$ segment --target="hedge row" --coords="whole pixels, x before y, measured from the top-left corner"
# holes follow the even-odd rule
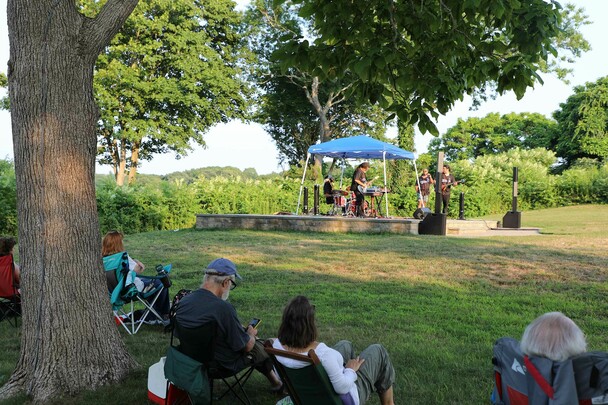
[[[127,187],[116,187],[112,181],[100,182],[97,187],[97,201],[102,233],[114,228],[129,233],[192,227],[198,213],[272,214],[278,212],[295,212],[300,188],[300,176],[295,173],[288,176],[269,179],[256,179],[238,177],[206,179],[202,177],[187,184],[179,180],[155,182]],[[559,175],[554,175],[550,171],[555,159],[554,153],[544,150],[520,150],[516,149],[503,154],[477,158],[474,162],[466,161],[452,162],[451,166],[457,180],[466,179],[465,183],[453,189],[449,215],[456,218],[459,214],[458,197],[461,192],[465,195],[465,218],[473,218],[489,214],[505,212],[511,208],[512,172],[514,166],[519,168],[519,210],[526,210],[578,204],[608,204],[608,164],[599,165],[595,162],[584,161]],[[15,235],[17,230],[15,180],[12,162],[0,160],[0,234]],[[398,174],[399,178],[407,180],[396,181],[397,170],[389,181],[393,191],[389,196],[390,212],[391,216],[411,217],[417,205],[413,173],[401,170]],[[310,190],[309,205],[312,206],[313,180],[306,180],[305,185]],[[330,207],[321,199],[321,212],[327,212]],[[431,195],[431,208],[435,199]]]

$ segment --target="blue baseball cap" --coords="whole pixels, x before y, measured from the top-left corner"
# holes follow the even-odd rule
[[[212,261],[207,267],[205,271],[206,274],[212,274],[224,276],[228,276],[235,275],[235,277],[242,280],[242,278],[237,272],[236,266],[231,260],[224,258],[219,258]]]

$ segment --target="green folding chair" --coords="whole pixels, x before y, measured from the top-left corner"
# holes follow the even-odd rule
[[[314,350],[310,350],[307,355],[303,355],[277,349],[273,348],[269,341],[265,343],[265,351],[269,354],[280,377],[287,388],[294,405],[344,405],[340,397],[333,389],[333,387],[326,372]],[[308,363],[309,365],[302,368],[295,369],[286,367],[277,360],[277,357],[283,357]]]

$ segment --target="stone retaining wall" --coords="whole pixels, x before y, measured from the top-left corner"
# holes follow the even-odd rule
[[[196,221],[196,229],[244,229],[290,231],[315,232],[330,232],[343,233],[347,232],[360,233],[375,233],[418,234],[418,220],[412,219],[393,219],[375,218],[371,219],[349,218],[337,216],[306,216],[284,215],[256,215],[234,214],[230,215],[198,214]]]

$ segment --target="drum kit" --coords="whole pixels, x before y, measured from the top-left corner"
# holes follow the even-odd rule
[[[330,210],[330,215],[342,215],[350,217],[356,217],[356,197],[354,193],[349,191],[343,190],[332,190],[334,204],[331,211]],[[368,202],[364,200],[364,215],[367,216],[370,214],[369,209]]]
[[[340,215],[344,214],[347,210],[347,205],[350,200],[351,199],[347,200],[346,196],[348,196],[349,192],[344,190],[334,189],[332,193],[334,203],[332,209],[330,213],[332,215]]]

